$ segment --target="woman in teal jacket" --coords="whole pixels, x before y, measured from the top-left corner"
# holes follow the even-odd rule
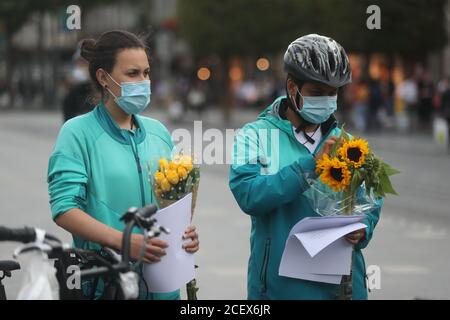
[[[351,70],[344,49],[332,39],[313,34],[299,38],[290,45],[284,57],[285,67],[288,73],[286,85],[287,96],[279,98],[260,115],[257,120],[244,126],[237,135],[234,147],[234,161],[231,167],[229,184],[232,192],[241,209],[251,217],[252,226],[250,244],[251,251],[248,268],[248,299],[337,299],[339,295],[339,285],[315,282],[279,276],[278,270],[287,238],[292,227],[303,218],[316,215],[302,193],[309,188],[304,175],[314,175],[315,161],[325,153],[329,154],[340,132],[333,114],[336,109],[337,89],[351,81]],[[368,228],[356,231],[346,236],[347,240],[355,246],[352,269],[353,275],[353,299],[367,299],[365,264],[361,250],[368,245],[379,217],[381,200],[377,208],[368,214],[364,221]]]
[[[52,215],[55,222],[73,235],[75,248],[98,249],[103,246],[121,250],[122,232],[125,224],[119,218],[131,207],[141,207],[156,202],[147,178],[149,174],[147,164],[153,172],[160,157],[170,158],[173,147],[171,137],[167,129],[157,120],[137,115],[149,105],[151,95],[149,75],[150,70],[147,53],[143,42],[133,34],[123,31],[112,31],[102,34],[97,41],[90,39],[82,43],[81,54],[89,63],[89,70],[92,81],[102,96],[102,100],[93,111],[67,121],[60,131],[48,167],[48,185]],[[154,263],[164,258],[166,242],[157,238],[148,240],[144,257],[145,262]],[[186,251],[194,253],[198,250],[199,240],[194,226],[189,226],[184,237],[192,240],[185,245]],[[136,233],[132,235],[131,248],[132,259],[138,259],[144,240],[143,234]],[[160,294],[150,294],[151,299],[179,299],[179,291]]]

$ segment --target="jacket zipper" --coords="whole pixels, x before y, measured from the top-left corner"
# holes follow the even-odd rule
[[[135,145],[134,139],[130,137],[131,145],[135,159],[137,167],[140,182],[141,200],[141,206],[144,207],[145,205],[145,197],[143,180],[142,173],[142,168],[137,150],[137,145]]]
[[[369,286],[368,285],[368,281],[369,281],[367,273],[366,265],[364,256],[361,252],[362,262],[363,260],[364,280],[364,285],[366,289],[367,289],[370,294],[371,292],[371,290]]]
[[[264,294],[267,290],[267,272],[269,259],[271,238],[267,238],[266,240],[264,254],[262,266],[261,268],[260,279],[262,283],[262,291]]]

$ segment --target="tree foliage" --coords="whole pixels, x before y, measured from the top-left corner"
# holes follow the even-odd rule
[[[310,0],[273,0],[269,1],[259,0],[229,0],[220,2],[207,0],[180,0],[178,9],[181,30],[198,56],[216,53],[224,57],[236,54],[250,54],[254,52],[277,52],[284,49],[295,38],[308,33],[318,33],[333,37],[349,51],[355,51],[364,53],[379,52],[392,53],[420,57],[429,52],[443,47],[447,41],[445,26],[445,0],[404,0],[400,1],[384,0],[326,0],[322,1]],[[369,30],[365,25],[369,16],[366,12],[368,5],[378,5],[381,10],[381,30]]]

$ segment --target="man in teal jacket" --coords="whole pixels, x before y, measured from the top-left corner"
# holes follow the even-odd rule
[[[248,268],[248,299],[337,299],[339,295],[339,285],[315,282],[279,276],[278,271],[286,240],[292,227],[303,218],[316,215],[307,200],[302,194],[308,187],[305,176],[314,174],[315,160],[325,153],[329,153],[340,132],[333,114],[336,109],[337,88],[351,82],[351,71],[347,56],[343,48],[332,39],[316,35],[307,35],[296,40],[290,45],[285,55],[284,61],[288,76],[286,86],[287,96],[279,98],[262,113],[257,120],[244,126],[236,137],[234,148],[234,161],[231,167],[229,184],[232,192],[241,209],[251,217],[252,225],[250,244],[251,250]],[[378,207],[367,215],[364,222],[368,227],[345,236],[354,246],[353,267],[353,299],[367,299],[365,264],[361,250],[367,246],[379,217],[381,202]]]

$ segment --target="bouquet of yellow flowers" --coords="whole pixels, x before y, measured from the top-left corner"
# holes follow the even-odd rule
[[[342,128],[341,135],[329,155],[325,154],[321,159],[317,160],[315,172],[320,178],[306,177],[311,187],[304,194],[318,215],[343,215],[366,214],[378,207],[378,199],[385,197],[388,193],[397,195],[389,177],[400,172],[393,168],[372,152],[366,140],[352,137]],[[352,273],[348,276],[344,276],[341,283],[341,299],[351,299],[352,291]]]
[[[163,208],[179,200],[188,194],[192,192],[192,200],[191,221],[194,212],[200,177],[200,171],[198,166],[194,165],[192,157],[187,155],[178,154],[170,161],[164,158],[159,159],[159,169],[154,174],[153,185],[153,189],[160,208]]]
[[[192,157],[188,155],[177,154],[170,160],[163,158],[159,159],[158,164],[158,169],[154,174],[154,176],[152,180],[150,167],[148,169],[149,175],[149,179],[157,201],[160,208],[164,208],[172,204],[181,199],[188,194],[192,192],[191,220],[192,222],[197,197],[200,178],[200,169],[198,165],[195,165]],[[189,300],[197,300],[196,294],[198,290],[195,278],[187,284],[187,296]]]

